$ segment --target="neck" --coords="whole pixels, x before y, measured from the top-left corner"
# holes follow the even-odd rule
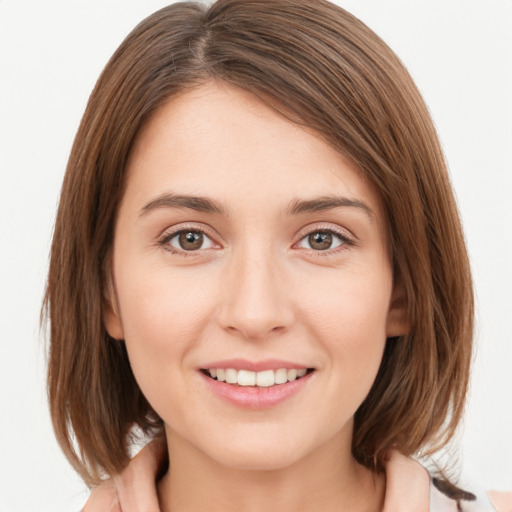
[[[205,510],[213,512],[232,512],[237,511],[254,512],[264,510],[268,512],[316,512],[320,510],[327,512],[343,510],[354,512],[377,512],[382,510],[385,491],[385,477],[374,473],[357,463],[351,454],[350,446],[340,447],[339,440],[332,440],[302,459],[284,468],[261,470],[250,470],[228,467],[220,464],[195,448],[177,434],[168,432],[170,469],[159,483],[159,497],[162,512],[197,512]]]

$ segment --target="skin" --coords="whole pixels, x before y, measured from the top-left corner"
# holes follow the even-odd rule
[[[158,484],[162,512],[211,510],[282,511],[381,510],[386,481],[355,462],[350,450],[355,411],[368,393],[378,371],[387,337],[404,334],[407,329],[402,292],[393,282],[386,237],[386,222],[379,196],[353,163],[314,134],[284,119],[252,95],[234,87],[211,83],[175,96],[155,114],[138,137],[129,160],[127,184],[117,218],[113,248],[111,301],[104,314],[109,335],[125,341],[134,374],[146,398],[164,421],[172,470]],[[247,409],[232,404],[212,393],[199,370],[211,362],[230,358],[288,360],[315,370],[298,393],[268,409]],[[205,197],[217,202],[224,212],[208,212],[162,204],[162,194]],[[348,206],[290,214],[288,208],[298,200],[310,200],[334,195],[352,201]],[[198,248],[180,245],[179,230],[204,232]],[[311,234],[327,237],[322,246]]]

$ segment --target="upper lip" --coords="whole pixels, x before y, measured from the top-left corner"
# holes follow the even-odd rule
[[[214,361],[201,367],[201,369],[224,369],[247,370],[255,372],[270,370],[275,370],[283,368],[288,369],[307,369],[311,367],[295,362],[285,360],[273,359],[267,359],[259,361],[251,361],[243,359],[230,359],[228,360],[224,360]]]

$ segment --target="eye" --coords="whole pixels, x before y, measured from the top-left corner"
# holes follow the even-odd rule
[[[331,250],[346,244],[350,244],[350,240],[345,236],[330,230],[321,230],[312,232],[305,236],[299,241],[298,246],[307,249],[317,251],[326,251]]]
[[[160,243],[168,246],[179,251],[185,251],[190,252],[212,248],[214,245],[213,241],[204,233],[198,230],[182,230],[165,236]]]

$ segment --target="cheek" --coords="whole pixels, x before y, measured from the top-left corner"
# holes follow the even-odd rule
[[[302,310],[307,312],[309,328],[313,332],[313,336],[321,341],[328,355],[332,383],[345,393],[348,389],[352,389],[355,400],[363,400],[372,385],[381,362],[386,340],[386,327],[391,291],[391,280],[386,272],[365,274],[359,272],[348,273],[340,278],[339,282],[324,288],[323,292],[313,288],[309,291],[307,303]]]
[[[300,309],[307,312],[311,320],[318,319],[316,323],[319,329],[325,330],[326,337],[334,340],[338,343],[341,337],[355,340],[360,339],[361,343],[366,339],[385,338],[386,324],[390,303],[392,284],[389,272],[371,272],[359,270],[349,270],[344,272],[340,272],[334,277],[329,275],[321,281],[311,282],[306,290],[301,293],[301,302]]]
[[[142,389],[153,388],[162,382],[162,377],[172,378],[187,360],[187,356],[198,343],[212,310],[212,300],[215,295],[215,288],[208,285],[208,281],[190,277],[183,273],[172,273],[158,269],[150,270],[146,268],[144,272],[134,270],[125,274],[131,277],[118,283],[118,292],[120,299],[120,306],[126,346],[134,374]]]

